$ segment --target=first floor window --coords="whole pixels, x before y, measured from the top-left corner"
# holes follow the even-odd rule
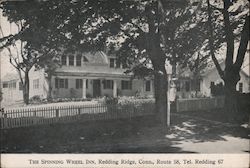
[[[147,81],[146,82],[146,91],[151,91],[151,81],[149,80]]]
[[[186,92],[190,91],[190,81],[185,81],[185,88]]]
[[[67,90],[68,86],[68,79],[63,79],[55,78],[55,88],[66,88]]]
[[[113,80],[104,80],[103,83],[104,81],[103,86],[103,88],[106,89],[113,89]]]
[[[132,88],[132,81],[126,81],[122,80],[122,82],[121,80],[122,90],[131,90]]]
[[[243,91],[243,83],[239,83],[239,92],[242,93]]]
[[[6,82],[3,83],[3,88],[8,88],[8,83]]]
[[[33,89],[39,89],[39,79],[35,79],[34,81],[33,79]]]
[[[16,82],[13,81],[9,83],[8,86],[9,88],[14,89],[16,88]]]
[[[23,87],[22,82],[19,82],[19,90],[23,90]]]
[[[76,89],[82,88],[83,84],[82,81],[83,83],[82,79],[76,79]]]

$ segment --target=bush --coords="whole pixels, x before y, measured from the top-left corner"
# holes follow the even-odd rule
[[[118,104],[118,98],[110,97],[105,97],[105,104],[112,105]]]
[[[31,97],[29,101],[31,102],[29,103],[41,103],[43,99],[38,95],[33,95],[35,96]]]

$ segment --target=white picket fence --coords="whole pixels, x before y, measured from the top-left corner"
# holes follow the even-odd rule
[[[223,108],[224,106],[224,97],[214,97],[212,98],[201,98],[183,99],[178,99],[176,103],[176,110],[177,112],[190,111],[194,111],[209,110]]]
[[[147,102],[145,103],[132,103],[124,105],[117,105],[119,104],[113,105],[100,104],[86,105],[78,105],[55,107],[28,107],[24,108],[16,109],[3,110],[0,114],[0,127],[1,129],[21,127],[29,126],[34,125],[49,124],[61,122],[70,122],[80,120],[80,121],[99,120],[105,120],[125,118],[130,118],[138,116],[149,115],[154,113],[154,102]]]

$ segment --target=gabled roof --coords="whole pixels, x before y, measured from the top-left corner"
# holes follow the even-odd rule
[[[105,64],[109,63],[107,61],[107,55],[104,53],[100,51],[96,52],[91,52],[81,53],[81,54],[87,61],[88,62],[92,64]]]
[[[5,82],[15,80],[19,80],[19,75],[17,74],[11,73],[7,73],[1,80],[1,82]]]
[[[213,62],[210,63],[212,64],[208,64],[211,66],[206,66],[208,67],[204,69],[202,75],[203,76],[205,76],[211,72],[215,70],[216,70],[216,68]],[[250,72],[246,70],[241,69],[240,72],[246,76],[246,77],[250,77],[250,73],[249,75]],[[225,61],[226,60],[222,59],[218,61],[220,62],[219,63],[222,68],[225,66]]]

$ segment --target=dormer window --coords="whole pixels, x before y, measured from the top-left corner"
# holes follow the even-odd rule
[[[74,56],[69,56],[69,66],[74,66]]]
[[[115,66],[115,59],[114,58],[110,58],[110,68],[114,68]]]
[[[82,56],[81,55],[77,55],[76,58],[76,66],[81,66],[81,60]]]
[[[63,65],[67,65],[67,58],[64,54],[61,58],[61,64]]]

